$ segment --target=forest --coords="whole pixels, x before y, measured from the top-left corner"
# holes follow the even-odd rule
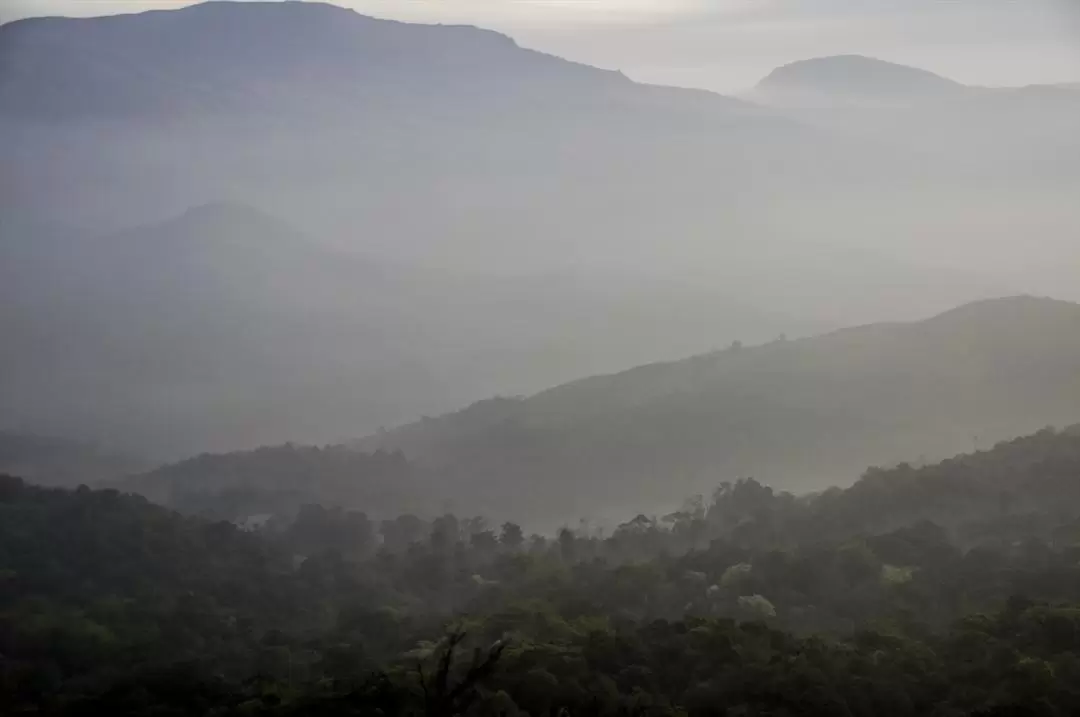
[[[795,497],[750,478],[720,483],[713,494],[688,498],[681,510],[662,516],[637,515],[608,531],[582,523],[547,536],[529,534],[517,525],[449,513],[430,520],[411,514],[380,520],[355,510],[313,504],[242,527],[193,508],[184,515],[119,490],[39,488],[10,475],[0,479],[0,702],[3,714],[81,715],[1074,715],[1080,707],[1080,429],[1048,430],[937,464],[868,470],[853,487]]]

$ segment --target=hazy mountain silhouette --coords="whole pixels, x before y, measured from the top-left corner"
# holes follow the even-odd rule
[[[60,121],[97,117],[138,116],[173,122],[191,112],[243,113],[268,111],[306,114],[333,109],[371,110],[373,101],[384,103],[394,98],[407,102],[432,94],[473,102],[507,92],[528,94],[548,85],[563,92],[576,87],[583,94],[630,82],[616,73],[588,68],[520,48],[506,36],[472,27],[414,25],[372,18],[328,4],[287,2],[209,2],[178,10],[84,19],[34,18],[9,23],[0,29],[4,73],[0,74],[0,105],[6,114]]]
[[[725,345],[737,337],[757,341],[782,331],[804,331],[813,325],[763,313],[712,290],[643,281],[597,282],[571,275],[503,276],[445,274],[428,268],[372,261],[315,243],[285,223],[248,207],[218,203],[195,208],[172,220],[103,237],[36,234],[38,241],[13,241],[0,247],[0,313],[5,319],[5,341],[0,351],[0,425],[92,439],[134,451],[165,457],[291,440],[328,441],[451,408],[492,391],[529,392],[598,370]]]
[[[1047,152],[1056,152],[1059,164],[1065,149],[1069,161],[1076,159],[1078,145],[1068,128],[1080,115],[1080,97],[1067,85],[1035,85],[1023,87],[981,87],[964,85],[924,70],[857,55],[845,55],[810,59],[779,67],[764,78],[746,97],[766,104],[785,107],[790,115],[808,123],[919,148],[932,147],[953,161],[1000,160],[1002,154],[1023,156],[1028,162],[1045,162]]]
[[[188,208],[222,200],[268,209],[315,240],[383,259],[421,261],[453,271],[624,273],[675,277],[760,303],[771,287],[756,274],[786,275],[784,298],[762,308],[825,318],[834,325],[916,315],[1027,284],[979,276],[983,268],[959,261],[955,245],[972,232],[923,208],[928,192],[949,209],[989,211],[997,204],[959,193],[973,178],[958,175],[939,154],[918,155],[883,138],[824,130],[775,110],[706,92],[640,85],[625,77],[519,47],[506,36],[473,28],[413,25],[368,18],[338,7],[309,3],[211,3],[175,10],[87,19],[36,18],[0,26],[0,128],[6,139],[5,170],[20,180],[0,195],[0,215],[74,227],[84,237],[167,220]],[[845,254],[853,249],[869,258],[855,275],[837,277],[834,263],[804,262],[806,254]],[[862,295],[866,281],[883,290],[871,300],[822,305],[823,285]],[[913,275],[936,288],[917,294],[887,292]],[[1001,261],[993,268],[1014,271],[1017,263]]]
[[[817,98],[864,100],[913,100],[954,96],[966,90],[963,85],[928,71],[859,55],[840,55],[798,61],[775,69],[756,86],[758,96],[776,99],[811,100]]]
[[[927,169],[929,174],[913,182],[900,180],[886,193],[854,187],[844,195],[852,212],[828,216],[819,197],[798,210],[791,221],[817,226],[824,221],[845,236],[866,216],[890,217],[888,222],[863,224],[867,243],[902,252],[942,257],[952,266],[1012,277],[1025,292],[1080,299],[1069,287],[1076,282],[1073,267],[1080,258],[1065,246],[1080,220],[1080,209],[1068,198],[1080,191],[1080,135],[1073,130],[1080,121],[1080,94],[1064,86],[990,87],[966,86],[926,71],[855,55],[810,59],[777,69],[744,97],[773,107],[793,119],[842,136],[887,145]],[[876,157],[883,175],[905,176]],[[1036,251],[1025,251],[1016,236],[1030,237]],[[933,247],[922,242],[934,235]]]
[[[981,93],[941,111],[806,112],[765,108],[710,93],[639,85],[622,76],[521,48],[505,36],[472,28],[423,26],[376,20],[319,3],[213,3],[176,10],[88,19],[38,18],[0,26],[0,114],[5,182],[0,201],[0,307],[6,339],[0,353],[0,426],[92,439],[158,455],[360,435],[495,394],[526,394],[570,379],[775,336],[931,313],[976,298],[1028,290],[1074,296],[1080,154],[1070,90],[1047,88]]]
[[[601,510],[655,509],[693,491],[707,491],[720,481],[749,476],[801,492],[855,480],[865,466],[934,459],[1050,425],[1072,425],[1080,415],[1080,304],[1021,297],[974,303],[922,322],[872,325],[801,340],[777,341],[762,346],[738,348],[577,381],[529,397],[481,402],[461,412],[412,424],[361,442],[360,447],[401,449],[409,459],[436,475],[444,495],[529,520],[568,519],[564,496],[571,490],[577,515],[594,516]]]

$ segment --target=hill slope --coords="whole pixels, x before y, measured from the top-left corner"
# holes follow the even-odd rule
[[[256,516],[278,515],[291,517],[304,505],[318,505],[361,509],[375,516],[385,517],[407,512],[431,513],[440,507],[428,500],[413,471],[401,455],[380,452],[365,454],[340,446],[314,447],[288,444],[223,454],[205,454],[114,482],[110,487],[138,494],[182,512],[237,522]]]
[[[780,332],[805,330],[808,325],[755,310],[714,290],[611,277],[459,275],[401,263],[382,262],[321,245],[279,219],[241,205],[218,203],[194,208],[171,220],[101,237],[38,234],[0,245],[0,314],[6,334],[0,353],[0,426],[23,426],[43,433],[89,439],[160,459],[290,441],[325,443],[445,410],[495,391],[528,392],[602,370],[705,350],[740,337],[760,340]]]
[[[604,508],[623,512],[667,506],[686,493],[709,490],[720,480],[752,475],[768,483],[803,491],[855,479],[864,466],[938,457],[1045,426],[1073,424],[1080,414],[1080,305],[1023,297],[975,303],[918,323],[870,325],[819,337],[730,350],[578,381],[524,399],[484,402],[455,414],[410,425],[362,442],[365,447],[394,448],[441,477],[445,496],[479,503],[521,519],[565,519],[565,496],[574,495],[576,513],[592,516]]]

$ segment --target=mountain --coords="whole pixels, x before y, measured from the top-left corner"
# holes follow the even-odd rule
[[[721,481],[750,476],[791,490],[806,491],[855,479],[864,466],[939,458],[1045,426],[1074,424],[1080,414],[1080,304],[1019,297],[974,303],[921,322],[870,325],[806,339],[777,341],[756,347],[736,347],[675,362],[646,365],[621,373],[576,381],[526,398],[482,402],[460,412],[409,425],[360,442],[359,447],[402,450],[408,459],[434,475],[439,497],[459,499],[524,521],[566,520],[565,494],[574,494],[573,513],[591,517],[669,507],[678,496],[710,489]]]
[[[371,18],[320,3],[211,3],[181,9],[87,19],[35,18],[0,26],[0,147],[0,315],[7,339],[0,348],[0,427],[90,440],[159,459],[287,442],[324,443],[450,410],[482,396],[529,394],[572,379],[788,334],[794,336],[873,321],[910,319],[985,297],[1033,291],[1077,299],[1074,273],[1080,157],[1067,91],[991,94],[999,108],[978,120],[981,104],[938,124],[933,115],[875,111],[822,118],[702,92],[640,85],[624,77],[522,48],[503,35],[471,28],[410,25]]]
[[[351,231],[355,219],[379,207],[386,189],[448,190],[442,183],[456,175],[462,190],[509,163],[559,159],[549,150],[577,145],[604,154],[656,131],[681,127],[704,139],[706,132],[752,120],[767,134],[789,131],[793,125],[744,103],[707,93],[673,92],[636,85],[622,76],[521,48],[504,35],[469,27],[423,26],[369,18],[336,6],[317,3],[210,2],[177,10],[84,19],[44,18],[21,20],[0,27],[0,122],[23,143],[9,158],[22,175],[17,206],[35,204],[35,188],[48,180],[54,197],[76,185],[30,155],[40,141],[61,140],[68,146],[70,166],[115,186],[82,187],[65,211],[78,225],[106,229],[156,219],[211,200],[226,199],[287,209],[306,226],[326,207],[342,213],[352,202],[351,221],[331,223],[336,231]],[[167,193],[138,180],[169,167],[172,179]],[[121,204],[122,189],[148,201],[138,214],[130,193]],[[622,114],[623,129],[597,123]],[[529,135],[536,151],[518,138]]]
[[[764,294],[760,268],[784,279],[785,296],[759,308],[826,319],[834,326],[917,315],[985,296],[1039,288],[1013,279],[1020,263],[1001,260],[990,277],[954,246],[983,230],[980,218],[1002,206],[974,184],[998,173],[949,167],[947,152],[914,153],[889,141],[816,126],[786,112],[707,92],[641,85],[622,76],[520,47],[509,37],[475,28],[415,25],[368,18],[343,8],[315,3],[212,2],[173,10],[85,19],[37,18],[0,25],[0,129],[8,140],[2,151],[7,175],[19,178],[0,195],[0,215],[68,227],[85,237],[106,236],[137,226],[162,223],[194,206],[223,201],[267,210],[320,243],[384,260],[428,263],[456,272],[623,274],[677,277],[736,296]],[[865,295],[866,282],[882,288],[877,304],[823,302],[823,287]],[[805,257],[823,254],[866,256],[858,270],[836,277],[836,261],[806,263]],[[923,306],[912,307],[913,294],[883,289],[913,282],[930,287]],[[928,194],[955,216],[940,217],[927,209]],[[4,242],[18,239],[0,222]],[[1036,196],[1045,204],[1050,196],[1041,185]],[[1043,222],[1053,212],[1031,210]]]
[[[779,67],[763,79],[745,98],[784,109],[789,116],[815,126],[904,145],[914,151],[939,153],[951,164],[962,167],[986,166],[987,161],[1007,167],[1017,162],[1040,164],[1056,176],[1080,156],[1080,147],[1068,128],[1080,115],[1080,97],[1066,85],[1035,85],[1020,87],[989,87],[967,86],[927,71],[867,57],[846,55],[810,59]]]
[[[519,48],[506,36],[472,27],[414,25],[366,17],[330,4],[265,2],[254,7],[238,2],[210,2],[178,10],[82,19],[51,17],[21,20],[0,27],[5,72],[0,76],[0,105],[6,114],[52,121],[127,116],[174,119],[205,111],[225,113],[280,112],[308,114],[319,111],[370,109],[371,103],[396,100],[408,103],[432,92],[452,99],[468,92],[473,100],[507,91],[529,93],[548,85],[564,90],[575,85],[584,95],[630,82],[617,73],[592,69]]]
[[[964,85],[925,70],[862,56],[846,55],[807,59],[776,68],[744,97],[771,106],[784,107],[788,115],[809,124],[871,136],[879,140],[905,143],[912,148],[957,155],[953,160],[974,161],[967,153],[976,150],[983,153],[1023,152],[1027,161],[1046,161],[1047,145],[1074,153],[1077,143],[1069,141],[1066,125],[1080,114],[1080,98],[1066,85],[1035,85],[1020,87],[985,87]]]
[[[168,221],[98,237],[43,231],[0,245],[0,311],[7,338],[0,349],[0,424],[95,441],[159,459],[295,441],[324,443],[446,410],[491,392],[526,393],[598,371],[712,348],[735,340],[763,340],[784,331],[803,333],[814,325],[755,310],[715,289],[639,279],[555,274],[514,277],[449,273],[421,266],[375,260],[318,243],[276,217],[242,205],[217,203],[194,208]]]
[[[774,70],[757,85],[756,91],[759,96],[772,98],[809,101],[848,100],[908,101],[955,96],[966,91],[963,85],[928,71],[858,55],[842,55],[809,59],[788,64]]]
[[[1074,266],[1077,258],[1064,242],[1080,223],[1080,211],[1065,198],[1080,189],[1080,137],[1072,130],[1080,120],[1080,94],[1061,86],[997,87],[966,86],[920,69],[857,56],[814,58],[778,68],[742,97],[771,107],[793,120],[840,136],[889,147],[929,171],[914,183],[901,178],[907,173],[877,156],[878,171],[896,180],[890,189],[850,187],[840,195],[847,212],[833,213],[822,207],[831,200],[817,196],[784,209],[789,226],[828,226],[844,237],[860,231],[867,246],[888,247],[897,256],[934,257],[952,268],[1005,279],[1013,289],[997,293],[1034,293],[1080,299],[1069,287],[1076,280],[1060,261]],[[1034,237],[1039,249],[1036,256],[1023,257],[1015,238],[1017,230]],[[934,235],[933,245],[923,242]]]

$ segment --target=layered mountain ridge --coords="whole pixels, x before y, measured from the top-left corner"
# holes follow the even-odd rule
[[[448,492],[490,502],[503,510],[551,516],[558,514],[558,496],[572,487],[582,516],[617,503],[624,512],[664,503],[665,497],[708,490],[720,481],[749,476],[800,492],[855,480],[864,466],[934,459],[1052,425],[1072,425],[1080,414],[1080,305],[1025,296],[974,303],[921,322],[871,325],[800,340],[781,340],[757,347],[736,347],[675,362],[643,366],[622,373],[579,380],[526,398],[484,402],[458,413],[409,425],[360,442],[358,447],[401,450],[409,459],[441,476]]]

